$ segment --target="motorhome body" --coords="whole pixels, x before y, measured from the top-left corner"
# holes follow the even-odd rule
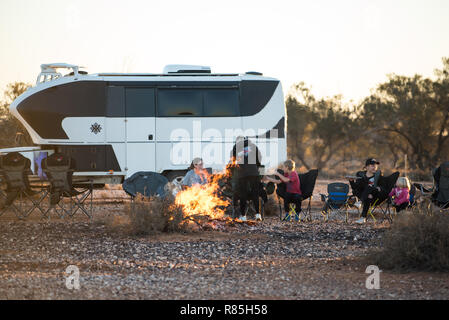
[[[209,67],[172,65],[166,67],[163,74],[130,74],[108,73],[89,74],[79,71],[80,67],[66,64],[43,64],[36,86],[30,88],[11,104],[10,110],[26,128],[35,144],[48,153],[60,151],[73,157],[77,165],[75,175],[89,176],[110,183],[120,183],[126,178],[139,171],[153,171],[161,173],[172,179],[183,174],[194,157],[203,157],[206,164],[216,170],[224,169],[237,134],[249,136],[263,152],[262,164],[273,166],[286,159],[286,128],[285,105],[280,81],[254,72],[242,74],[212,74]],[[57,72],[61,68],[71,68],[73,72],[65,76]]]

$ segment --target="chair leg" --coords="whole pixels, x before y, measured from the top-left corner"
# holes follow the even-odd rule
[[[328,203],[326,202],[323,207],[320,213],[321,213],[322,217],[323,215],[324,222],[327,222],[328,221],[329,213],[328,213],[330,208],[329,207]]]
[[[278,200],[279,210],[279,220],[282,221],[283,211],[281,201],[279,196],[277,196]]]
[[[394,213],[395,211],[395,210],[391,208],[389,203],[387,203],[387,205],[384,211],[383,210],[384,218],[386,218],[390,224],[393,223],[393,217],[391,211],[392,209]]]
[[[308,203],[308,205],[306,209],[304,214],[305,220],[311,222],[312,220],[311,203],[311,198],[310,196]]]
[[[265,203],[263,199],[261,198],[259,198],[259,209],[262,221],[264,221],[264,215],[265,207]]]
[[[31,202],[33,203],[33,207],[28,214],[28,215],[36,209],[38,209],[41,213],[42,217],[48,218],[47,214],[49,210],[44,210],[41,205],[49,193],[49,191],[44,189],[39,192],[40,194],[40,196],[38,200],[36,201],[32,198],[30,198]]]
[[[377,198],[373,204],[372,204],[368,210],[368,213],[373,219],[375,223],[377,221],[373,214],[374,209],[375,210],[377,202],[378,202]]]
[[[345,206],[345,223],[348,223],[349,219],[348,206]]]
[[[92,190],[89,189],[83,194],[78,197],[79,196],[76,196],[70,197],[71,205],[70,216],[73,217],[76,213],[79,209],[80,210],[91,220],[92,216],[89,212],[89,210],[85,207],[84,203],[86,199],[90,197],[90,210],[92,210]]]

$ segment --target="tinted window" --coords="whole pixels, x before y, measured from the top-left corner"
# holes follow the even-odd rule
[[[224,117],[239,116],[239,93],[237,89],[207,89],[203,91],[204,97],[204,116],[219,117]]]
[[[155,88],[126,88],[126,117],[155,117]]]
[[[261,111],[266,105],[270,100],[274,93],[280,81],[262,80],[253,80],[255,81],[247,80],[241,82],[241,95],[240,108],[241,116],[249,116],[254,115]]]
[[[110,86],[107,90],[107,111],[106,116],[111,117],[124,117],[125,115],[125,102],[124,87]]]
[[[158,116],[162,117],[185,116],[194,116],[198,117],[202,115],[202,90],[188,89],[158,89]]]

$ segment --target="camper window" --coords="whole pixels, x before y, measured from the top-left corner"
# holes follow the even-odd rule
[[[126,88],[126,117],[155,117],[155,88]]]
[[[201,90],[189,89],[158,89],[158,117],[189,116],[194,116],[198,117],[202,116],[202,97]]]
[[[238,116],[240,115],[239,108],[239,93],[237,89],[205,89],[204,92],[204,116],[217,117],[227,117]]]

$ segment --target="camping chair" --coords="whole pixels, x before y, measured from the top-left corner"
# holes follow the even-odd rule
[[[414,183],[414,185],[420,192],[420,196],[416,199],[418,203],[418,207],[427,211],[427,212],[431,212],[430,208],[432,204],[437,207],[437,210],[442,210],[449,209],[449,161],[447,161],[442,163],[439,167],[432,170],[433,184],[432,188],[427,188],[422,185],[418,183]]]
[[[299,215],[299,219],[301,222],[301,215],[304,215],[304,220],[308,221],[312,221],[311,204],[312,196],[318,174],[318,169],[313,169],[303,174],[299,174],[300,186],[302,193],[302,201],[309,200],[306,208],[301,211]],[[295,204],[291,203],[289,207],[289,212],[284,214],[284,208],[281,199],[285,202],[286,184],[282,183],[277,186],[276,192],[278,200],[279,208],[279,214],[280,220],[285,220],[289,221],[294,218],[295,212]],[[277,170],[282,174],[283,174],[283,170]]]
[[[434,192],[432,196],[433,203],[441,210],[445,209],[449,209],[449,160],[441,164],[433,173],[434,180],[435,184]]]
[[[423,184],[417,183],[412,183],[415,188],[416,192],[414,198],[414,205],[417,209],[426,212],[430,212],[427,210],[430,210],[430,206],[432,203],[432,195],[433,195],[435,191],[433,185],[431,188],[427,187],[426,188]]]
[[[375,223],[377,220],[374,215],[373,212],[377,210],[382,213],[382,218],[381,222],[387,219],[391,224],[393,221],[393,217],[392,212],[393,212],[391,199],[388,195],[394,187],[399,176],[400,172],[396,172],[388,176],[382,178],[382,184],[385,191],[383,196],[375,200],[371,205],[368,211],[368,215],[372,217]]]
[[[46,211],[48,212],[52,209],[62,218],[66,215],[73,217],[78,211],[78,210],[85,214],[88,218],[92,219],[92,208],[93,188],[92,181],[88,187],[79,184],[76,186],[82,190],[80,191],[76,190],[75,186],[72,181],[74,170],[76,166],[74,160],[62,153],[55,153],[42,160],[42,168],[48,179],[50,186],[49,185],[50,201],[50,208]],[[64,198],[69,198],[70,204],[67,208],[64,202]],[[90,198],[90,207],[86,208],[85,203],[88,198]]]
[[[3,204],[0,204],[0,215],[9,209],[12,208],[15,214],[19,219],[23,219],[30,215],[35,209],[39,209],[43,215],[45,213],[41,206],[42,202],[46,196],[45,192],[32,190],[29,180],[28,175],[32,173],[30,169],[31,161],[16,151],[0,157],[0,173],[3,181],[6,187],[0,194],[3,199]],[[27,206],[27,202],[31,202],[31,206]],[[41,195],[36,198],[36,195]]]
[[[349,185],[345,183],[336,182],[328,184],[327,189],[327,195],[321,193],[321,200],[324,204],[321,214],[323,215],[325,221],[328,221],[330,212],[341,218],[344,218],[347,223],[349,214],[348,210],[350,206],[350,200],[354,199],[355,195],[349,195]]]

